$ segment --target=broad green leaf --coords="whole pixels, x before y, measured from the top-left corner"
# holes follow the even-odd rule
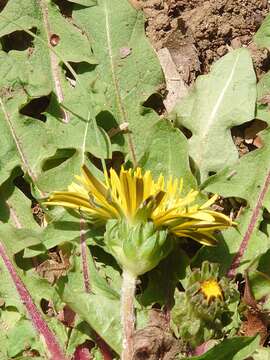
[[[9,358],[8,353],[9,349],[9,345],[8,336],[11,331],[16,327],[17,322],[21,319],[23,315],[18,312],[13,308],[9,308],[11,309],[0,309],[0,358],[1,360],[5,360]]]
[[[38,340],[38,336],[36,331],[32,326],[30,321],[24,319],[20,319],[16,324],[16,326],[9,332],[8,337],[8,354],[10,357],[14,357],[19,354],[23,351],[28,348],[34,349],[36,344]]]
[[[54,138],[55,144],[59,149],[51,156],[43,162],[43,170],[37,182],[38,186],[46,192],[61,190],[65,190],[71,183],[74,179],[74,175],[80,175],[82,165],[85,161],[86,153],[89,152],[97,157],[104,158],[111,158],[111,146],[109,137],[102,128],[95,128],[93,124],[87,124],[79,120],[77,122],[73,121],[68,125],[61,123],[56,123],[54,118],[54,124],[48,122],[49,129],[51,138]],[[56,135],[53,137],[53,133]]]
[[[15,171],[10,178],[3,183],[0,187],[0,222],[7,223],[15,227],[20,228],[28,227],[36,231],[39,227],[37,223],[34,219],[31,208],[31,202],[22,191],[15,186],[13,182],[17,175],[21,175],[21,172]]]
[[[208,260],[212,262],[218,262],[220,265],[220,272],[223,276],[227,272],[240,248],[242,242],[247,233],[253,214],[251,210],[248,209],[243,211],[241,216],[237,220],[237,227],[223,231],[221,236],[218,237],[219,239],[218,245],[214,247],[204,247],[199,250],[194,259],[194,264],[200,264],[203,260]],[[262,212],[260,211],[260,215],[255,224],[253,229],[247,246],[241,259],[241,261],[237,268],[237,272],[243,273],[246,268],[248,267],[255,257],[261,255],[270,248],[270,242],[266,235],[259,230]]]
[[[256,119],[259,119],[265,121],[269,124],[270,124],[270,113],[269,104],[267,98],[269,96],[270,82],[270,72],[268,72],[264,75],[263,75],[257,85],[257,102],[256,115]],[[265,100],[266,97],[266,102]]]
[[[119,272],[119,269],[115,269],[114,259],[109,257],[102,257],[101,249],[98,247],[91,247],[88,253],[89,271],[91,279],[91,285],[94,293],[100,294],[113,299],[120,299],[120,291],[122,282],[122,278]],[[90,243],[93,241],[90,237]],[[103,255],[108,255],[103,252]]]
[[[187,255],[177,246],[172,253],[165,259],[154,269],[146,275],[148,279],[148,284],[146,288],[143,293],[139,296],[139,300],[144,306],[148,306],[157,303],[161,306],[165,305],[171,302],[172,300],[176,285],[179,281],[185,277],[185,272],[189,262]]]
[[[20,166],[37,188],[37,196],[41,197],[45,195],[45,191],[57,190],[63,190],[73,180],[73,176],[80,173],[80,166],[85,160],[85,154],[89,152],[98,157],[102,157],[107,158],[111,157],[110,141],[107,134],[100,127],[96,126],[90,118],[83,121],[73,115],[71,123],[65,124],[54,117],[50,116],[46,123],[37,120],[20,114],[19,110],[27,100],[24,88],[20,84],[21,80],[17,78],[16,72],[17,66],[10,55],[0,52],[0,56],[5,62],[7,59],[7,67],[0,68],[0,75],[3,86],[0,95],[0,184],[8,178],[11,172],[16,166]],[[87,114],[89,104],[89,100],[81,107],[83,112]],[[55,163],[61,166],[59,169],[52,165]],[[44,169],[46,162],[51,165]],[[76,92],[77,95],[80,99],[80,93]]]
[[[25,248],[36,245],[41,243],[41,235],[40,237],[41,232],[35,231],[31,229],[24,228],[20,229],[13,227],[8,224],[1,224],[0,229],[0,240],[6,247],[9,253],[13,255],[19,252]]]
[[[21,115],[18,110],[22,103],[26,102],[27,98],[22,88],[15,87],[17,89],[10,89],[11,93],[10,95],[7,90],[3,97],[0,96],[0,184],[8,178],[11,172],[15,167],[20,166],[34,183],[37,179],[38,175],[41,170],[41,161],[49,152],[53,139],[49,139],[46,135],[46,126],[41,122]],[[2,69],[0,66],[0,78],[2,74]],[[2,91],[6,88],[2,87]]]
[[[7,53],[1,50],[0,51],[0,56],[1,66],[0,71],[1,75],[0,79],[1,93],[0,92],[1,98],[7,98],[12,97],[13,93],[13,87],[18,84],[24,84],[28,82],[28,74],[25,70],[25,66],[24,61],[25,63],[26,53],[23,51],[11,51]]]
[[[66,242],[80,243],[80,216],[73,216],[77,214],[69,212],[62,208],[57,208],[47,213],[48,218],[50,218],[48,226],[42,230],[42,237],[43,241],[42,243],[46,248],[48,250],[58,245],[60,245]],[[97,242],[98,243],[102,241],[103,237],[104,230],[90,226],[88,227],[86,224],[86,231],[85,236],[92,245]]]
[[[62,294],[63,301],[68,304],[73,311],[74,311],[96,331],[109,345],[113,350],[120,354],[121,350],[121,330],[120,307],[120,301],[109,299],[101,295],[88,294],[78,291],[72,291],[66,285]]]
[[[268,348],[262,347],[258,349],[257,349],[252,356],[253,360],[269,360],[270,358],[270,349]]]
[[[47,214],[50,216],[49,222],[46,228],[42,231],[43,241],[44,246],[49,250],[54,247],[66,242],[79,241],[79,236],[80,228],[79,219],[75,217],[64,209],[58,208]]]
[[[229,339],[226,339],[221,343],[217,345],[208,351],[204,355],[188,358],[194,360],[211,360],[215,359],[222,360],[243,360],[247,359],[251,355],[252,355],[259,346],[260,336],[254,337],[237,337]]]
[[[254,42],[260,47],[270,48],[270,15],[267,15],[260,27],[254,36]]]
[[[99,0],[97,6],[87,8],[75,7],[73,13],[75,20],[92,40],[93,51],[99,63],[96,69],[97,78],[103,83],[105,90],[105,100],[102,111],[99,116],[99,120],[107,130],[128,122],[129,134],[117,134],[111,139],[115,145],[114,149],[124,149],[128,144],[130,157],[132,161],[136,156],[139,160],[148,126],[159,119],[152,110],[141,107],[144,102],[155,91],[162,81],[162,73],[156,56],[145,36],[143,13],[135,10],[127,0]]]
[[[150,170],[156,179],[162,173],[167,179],[171,176],[184,179],[184,185],[187,190],[193,187],[194,188],[196,183],[189,166],[188,149],[187,141],[184,135],[177,129],[172,127],[170,123],[165,120],[161,120],[150,128],[151,132],[146,139],[146,145],[144,154],[139,164],[146,170]]]
[[[91,51],[87,37],[76,27],[69,21],[61,15],[57,7],[53,2],[42,0],[38,2],[31,0],[27,0],[22,2],[18,0],[10,0],[0,15],[0,37],[19,30],[29,30],[36,27],[39,38],[35,38],[33,52],[25,60],[25,67],[28,71],[28,82],[26,85],[27,93],[32,97],[47,95],[54,89],[59,102],[62,102],[64,96],[61,81],[61,69],[59,65],[61,61],[66,61],[79,62],[83,61],[95,63]],[[54,50],[59,56],[49,49],[50,45],[50,38],[53,33],[59,36],[59,42]]]
[[[202,186],[207,191],[220,194],[224,197],[237,197],[247,200],[247,209],[243,210],[241,215],[237,220],[238,226],[234,229],[230,229],[223,232],[224,240],[215,248],[202,248],[198,255],[200,260],[207,259],[211,259],[219,262],[223,265],[223,270],[227,270],[230,265],[233,258],[240,251],[245,250],[239,265],[238,271],[243,272],[254,258],[270,249],[270,240],[259,228],[264,205],[269,208],[269,203],[266,196],[269,189],[270,177],[269,173],[270,167],[270,130],[265,130],[262,134],[264,146],[248,154],[240,159],[232,166],[209,178]]]
[[[232,166],[217,174],[209,178],[202,186],[205,190],[218,193],[227,197],[239,197],[248,201],[249,208],[254,210],[254,207],[257,203],[259,194],[263,191],[268,191],[263,187],[269,183],[264,183],[269,180],[267,178],[270,166],[270,128],[261,133],[262,143],[263,141],[263,147],[251,152],[240,159]],[[264,203],[266,194],[264,192],[264,197],[261,201]]]
[[[22,303],[21,302],[18,294],[15,288],[11,282],[10,277],[8,271],[5,266],[1,258],[0,261],[0,296],[1,300],[5,302],[5,307],[14,307],[20,312],[21,316],[25,314],[25,310]],[[21,317],[19,315],[16,319],[16,320]],[[1,330],[0,333],[2,332]]]
[[[98,157],[107,158],[111,157],[110,141],[108,135],[99,127],[94,124],[93,119],[91,99],[89,92],[89,86],[85,86],[76,77],[76,87],[71,86],[62,68],[63,62],[68,66],[67,61],[90,63],[94,62],[89,42],[86,36],[74,25],[63,17],[55,4],[43,0],[38,3],[31,0],[25,1],[21,7],[18,0],[11,0],[0,15],[0,37],[16,30],[27,30],[36,26],[38,35],[33,39],[33,51],[11,51],[7,54],[0,51],[1,60],[0,79],[1,90],[0,95],[0,142],[1,146],[0,155],[0,166],[1,172],[0,183],[6,179],[15,166],[20,165],[24,172],[28,174],[32,182],[37,186],[43,186],[49,191],[64,188],[73,176],[74,172],[78,173],[80,166],[84,161],[85,153],[89,152]],[[51,94],[47,124],[24,116],[19,113],[20,109],[34,97],[47,96]],[[43,168],[43,162],[47,159],[53,159],[57,154],[57,149],[74,149],[78,156],[69,160],[58,172],[51,169],[40,180],[40,185],[36,183]],[[72,114],[65,110],[65,117],[59,107],[66,99],[73,99],[73,103],[79,103],[82,110],[79,114]],[[50,35],[54,33],[60,37],[59,45],[52,49],[48,43]],[[44,196],[44,192],[40,189],[36,196]],[[67,125],[68,119],[72,123]],[[51,187],[47,184],[52,182]]]
[[[114,281],[118,284],[121,278],[119,272],[115,271],[109,263],[102,264],[97,256],[97,252],[95,252],[95,262],[93,256],[87,247],[86,251],[88,275],[89,279],[89,287],[93,293],[115,300],[119,300],[120,296],[119,293],[119,289],[116,288]],[[81,246],[78,244],[73,252],[73,265],[69,272],[67,276],[70,290],[79,291],[77,290],[83,291],[85,290],[83,270],[82,261],[82,255]]]
[[[77,323],[73,328],[69,338],[66,351],[68,356],[69,354],[71,357],[74,353],[77,347],[78,346],[82,344],[89,339],[94,340],[93,332],[93,331],[87,323],[83,321],[77,321]]]
[[[232,127],[243,123],[252,120],[254,117],[256,97],[256,77],[253,68],[252,59],[247,49],[239,49],[230,52],[214,64],[209,74],[198,77],[194,88],[187,97],[176,106],[177,122],[179,126],[184,126],[192,132],[192,136],[189,142],[190,153],[201,175],[201,179],[205,180],[210,172],[217,172],[230,165],[237,160],[238,156],[237,150],[233,143],[230,131]]]
[[[253,296],[256,301],[261,301],[260,307],[264,310],[269,312],[270,306],[270,299],[269,295],[270,291],[270,271],[269,267],[270,253],[270,249],[263,254],[254,260],[252,264],[248,270],[249,285]]]

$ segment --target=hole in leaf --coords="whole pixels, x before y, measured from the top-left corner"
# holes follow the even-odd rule
[[[66,161],[74,155],[76,151],[75,149],[58,149],[54,155],[46,160],[45,161],[42,166],[42,170],[45,171],[51,170],[52,169],[60,165]]]
[[[106,169],[109,170],[110,168],[114,168],[116,172],[120,172],[121,166],[123,165],[124,161],[124,157],[123,153],[117,151],[112,153],[112,158],[110,159],[105,159]],[[101,171],[103,172],[103,168],[102,164],[101,159],[96,157],[92,154],[91,153],[87,153],[87,156],[89,160],[93,165]]]
[[[263,121],[255,119],[255,120],[250,121],[238,126],[232,128],[231,131],[232,138],[234,143],[237,148],[240,157],[262,146],[259,133],[263,130],[267,128],[267,123]]]
[[[93,71],[96,66],[97,65],[90,64],[86,62],[79,62],[77,63],[73,62],[69,62],[69,64],[72,68],[76,74],[80,74],[87,73]],[[76,80],[72,73],[71,72],[66,66],[65,64],[62,65],[64,72],[65,70],[65,75],[67,79],[73,87],[76,85]]]
[[[49,314],[52,309],[48,300],[43,298],[42,298],[40,302],[40,306],[44,314]]]
[[[29,48],[33,48],[33,36],[24,31],[15,31],[7,35],[5,35],[1,38],[2,50],[6,52],[13,50],[23,51]],[[33,28],[29,30],[33,32],[34,33],[36,33],[36,28]]]
[[[33,203],[32,204],[31,207],[32,213],[34,220],[39,224],[37,225],[42,226],[44,224],[45,216],[44,210],[42,208],[39,203],[35,200],[31,202]]]
[[[265,57],[260,65],[260,70],[262,73],[267,72],[269,71],[270,67],[270,55],[268,51],[266,58]]]
[[[108,111],[101,111],[96,117],[97,125],[103,128],[108,134],[110,138],[112,143],[117,144],[120,146],[124,144],[124,131],[120,131],[119,125],[113,115]]]
[[[0,13],[2,11],[8,2],[8,0],[0,0]]]
[[[24,175],[22,172],[20,175],[16,177],[13,181],[14,185],[22,191],[30,200],[34,200],[34,199],[31,193],[31,188],[29,183],[25,180]]]
[[[91,253],[93,257],[94,259],[95,257],[97,269],[104,267],[104,264],[110,264],[111,268],[112,267],[119,272],[120,272],[120,268],[113,256],[103,250],[100,246],[95,245],[91,246]],[[108,283],[114,279],[108,278],[107,279]],[[95,240],[96,242],[98,241],[96,240]]]
[[[88,158],[95,167],[99,169],[99,170],[103,172],[103,169],[101,159],[100,159],[96,157],[90,153],[87,153],[87,156]],[[105,162],[106,164],[106,161]],[[106,167],[107,169],[107,166]]]
[[[221,197],[210,207],[215,211],[221,212],[228,216],[237,221],[237,220],[246,207],[247,203],[245,199],[233,197],[225,198]]]
[[[196,179],[199,185],[201,182],[201,180],[200,171],[198,167],[192,157],[189,157],[189,162],[190,168],[192,173]]]
[[[106,162],[107,168],[109,168],[113,167],[115,170],[115,171],[119,173],[122,165],[123,165],[125,161],[124,154],[122,152],[116,151],[112,153],[112,159],[108,159]]]
[[[4,223],[8,222],[8,221],[10,217],[10,211],[11,209],[7,201],[12,195],[14,191],[14,179],[19,176],[22,176],[23,174],[22,170],[18,167],[17,167],[12,170],[12,171],[9,178],[4,182],[1,184],[0,189],[0,210],[1,208],[0,215],[0,221]]]
[[[200,244],[194,241],[190,241],[190,238],[182,238],[183,242],[181,242],[181,246],[182,248],[189,257],[192,258],[194,257],[200,248],[201,246]]]
[[[270,214],[267,209],[264,209],[263,212],[263,222],[262,220],[259,227],[260,231],[262,231],[264,233],[269,237],[270,233],[270,226],[269,228],[270,222]]]
[[[178,127],[181,131],[186,137],[188,139],[190,139],[192,136],[192,132],[188,129],[185,127],[181,125]]]
[[[63,16],[71,18],[72,16],[73,7],[73,3],[69,1],[65,0],[54,0],[54,2],[58,7],[62,15],[65,15]]]
[[[165,107],[163,103],[162,95],[157,93],[155,93],[151,95],[143,104],[144,107],[150,108],[157,112],[160,115],[164,114],[166,111]]]
[[[101,127],[106,131],[108,131],[112,129],[113,128],[117,129],[119,125],[113,115],[108,111],[100,111],[96,117],[97,125]]]
[[[27,116],[37,119],[43,122],[47,121],[46,120],[46,116],[42,113],[45,112],[48,107],[50,100],[51,95],[47,95],[49,96],[44,96],[39,98],[33,99],[27,103],[24,107],[20,109],[20,113]]]
[[[58,101],[56,94],[53,91],[49,96],[49,103],[46,109],[45,109],[48,114],[49,114],[60,121],[63,122],[63,110]]]

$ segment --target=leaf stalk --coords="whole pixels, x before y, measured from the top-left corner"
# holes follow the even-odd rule
[[[18,274],[7,253],[5,248],[0,241],[0,254],[14,284],[22,302],[24,304],[34,326],[38,332],[43,338],[49,352],[51,356],[50,357],[51,360],[67,360],[67,358],[65,357],[60,345],[57,340],[56,337],[43,319],[41,314],[34,302],[30,294]]]

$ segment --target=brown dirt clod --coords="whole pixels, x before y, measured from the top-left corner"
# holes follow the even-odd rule
[[[263,0],[157,0],[136,0],[140,4],[144,11],[147,19],[146,26],[146,32],[156,50],[166,47],[174,53],[174,57],[184,58],[184,63],[188,64],[188,70],[184,69],[185,76],[184,80],[188,83],[192,83],[198,74],[207,73],[212,63],[224,55],[231,49],[237,48],[241,46],[251,47],[251,51],[253,56],[255,65],[259,74],[265,67],[269,62],[269,52],[266,50],[257,50],[252,43],[252,38],[269,10],[269,5],[267,1]]]
[[[152,309],[150,313],[149,320],[149,325],[144,328],[139,330],[135,332],[134,339],[134,349],[133,360],[173,360],[180,351],[181,350],[181,346],[178,340],[170,333],[167,321],[166,315],[161,311],[157,309]]]

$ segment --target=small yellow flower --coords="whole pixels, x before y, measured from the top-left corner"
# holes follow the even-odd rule
[[[200,290],[201,292],[205,297],[207,301],[207,303],[210,303],[212,299],[213,300],[218,299],[223,300],[223,295],[222,290],[217,280],[213,279],[211,279],[209,280],[203,281],[201,284]]]
[[[125,170],[122,166],[119,176],[112,167],[109,172],[109,175],[105,174],[105,181],[101,182],[90,172],[86,166],[82,166],[82,176],[76,176],[77,183],[73,182],[68,188],[68,191],[58,192],[53,192],[44,204],[49,205],[57,205],[77,210],[87,214],[90,221],[99,224],[104,224],[110,219],[124,219],[131,224],[135,224],[139,222],[152,221],[157,229],[166,228],[170,232],[179,237],[188,237],[206,245],[216,245],[216,240],[214,236],[214,231],[228,228],[233,224],[230,218],[221,213],[208,209],[217,200],[217,195],[215,195],[203,205],[194,204],[199,191],[191,190],[186,196],[182,196],[183,180],[173,179],[171,176],[166,183],[163,175],[160,175],[157,181],[154,181],[150,171],[143,173],[141,168]]]

